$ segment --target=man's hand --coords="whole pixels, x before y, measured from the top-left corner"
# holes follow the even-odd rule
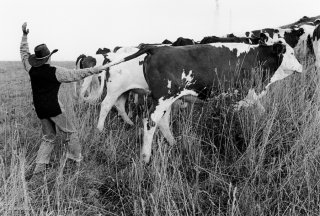
[[[100,73],[104,70],[107,69],[103,66],[96,66],[94,67],[95,69],[96,73]]]
[[[27,29],[27,24],[25,21],[22,26],[23,35],[28,35],[29,31],[29,29]]]

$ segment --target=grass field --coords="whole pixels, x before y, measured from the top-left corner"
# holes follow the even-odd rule
[[[30,84],[29,79],[20,62],[0,62],[0,215],[235,215],[320,215],[320,115],[319,111],[320,99],[319,73],[312,64],[304,63],[304,74],[295,74],[273,85],[271,91],[263,101],[266,111],[262,114],[253,107],[234,112],[233,105],[235,98],[229,97],[212,99],[208,105],[179,111],[172,119],[172,130],[178,141],[177,146],[169,146],[159,132],[155,137],[150,165],[140,163],[141,136],[139,129],[142,125],[140,116],[134,116],[135,127],[126,126],[114,111],[107,118],[104,131],[100,134],[96,129],[99,106],[80,104],[72,97],[70,84],[63,84],[59,95],[79,131],[84,158],[79,171],[75,173],[64,173],[61,158],[64,146],[60,138],[57,143],[52,158],[54,166],[48,178],[37,182],[25,182],[24,173],[32,166],[40,143],[41,135],[41,127],[33,109]],[[74,68],[73,62],[57,62],[58,65]]]

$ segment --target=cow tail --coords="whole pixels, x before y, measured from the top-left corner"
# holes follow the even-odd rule
[[[152,52],[152,48],[154,48],[154,46],[148,46],[146,47],[145,47],[141,49],[135,53],[124,58],[113,62],[111,62],[105,65],[106,67],[107,68],[108,68],[115,65],[120,64],[120,63],[128,61],[142,55],[148,53],[146,54],[150,54]]]

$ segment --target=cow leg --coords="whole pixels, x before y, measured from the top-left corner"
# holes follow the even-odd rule
[[[163,103],[160,102],[155,108],[155,110],[151,113],[150,118],[145,119],[143,120],[144,128],[143,147],[142,145],[141,156],[142,160],[146,163],[149,163],[151,155],[152,146],[152,142],[155,131],[161,120],[160,126],[161,125],[162,125],[162,129],[168,129],[169,125],[168,116],[170,117],[170,111],[167,115],[165,119],[161,119],[163,118],[163,116],[168,112],[166,111],[171,109],[171,106],[174,101],[170,100],[172,101],[163,101]],[[164,132],[168,138],[168,142],[169,141],[175,140],[174,139],[170,131],[171,130],[168,130],[170,134],[169,136],[167,131]]]
[[[149,163],[151,155],[152,144],[153,136],[155,132],[157,125],[156,123],[151,126],[151,120],[147,118],[143,119],[144,128],[143,143],[143,144],[141,152],[141,156],[142,160],[146,163]]]
[[[89,76],[85,78],[80,89],[80,98],[84,99],[85,92],[87,91],[90,85],[92,80],[92,76]]]
[[[115,105],[117,109],[118,113],[126,123],[132,126],[135,124],[131,121],[131,120],[127,114],[125,110],[125,104],[127,100],[128,96],[128,93],[125,93],[121,95],[116,101]]]
[[[127,114],[130,119],[133,115],[133,110],[131,102],[131,98],[134,93],[131,91],[130,91],[127,98],[129,98],[128,109],[128,114]]]
[[[170,145],[174,145],[176,144],[176,140],[174,138],[170,129],[170,118],[171,108],[168,108],[165,113],[161,119],[160,120],[158,125],[161,132],[166,139],[169,143]]]
[[[193,91],[189,90],[184,90],[181,94],[174,98],[172,97],[164,100],[158,101],[158,105],[156,106],[154,110],[151,114],[149,119],[144,119],[144,133],[143,144],[141,154],[142,160],[147,163],[149,162],[151,154],[153,136],[157,126],[158,126],[160,121],[161,121],[160,125],[165,126],[163,125],[167,125],[166,128],[169,128],[169,121],[170,113],[169,109],[171,109],[172,104],[178,99],[185,95],[189,95],[198,96],[196,95],[198,94]],[[166,132],[164,133],[168,136],[168,140],[172,141],[172,138],[174,141],[172,134],[169,136]],[[167,115],[164,120],[163,118],[162,120],[163,116],[167,113]],[[169,129],[168,131],[171,133]]]
[[[112,107],[113,106],[114,106],[118,98],[118,95],[112,94],[108,94],[107,92],[107,95],[103,101],[102,101],[101,105],[99,118],[97,128],[101,131],[103,130],[105,119],[107,116]]]

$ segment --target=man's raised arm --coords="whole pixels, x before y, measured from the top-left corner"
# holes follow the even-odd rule
[[[30,56],[28,43],[27,38],[28,32],[29,34],[29,29],[27,29],[27,22],[23,23],[22,28],[23,34],[20,46],[20,50],[21,60],[25,70],[26,70],[28,73],[31,67],[31,66],[28,61],[29,56]]]

